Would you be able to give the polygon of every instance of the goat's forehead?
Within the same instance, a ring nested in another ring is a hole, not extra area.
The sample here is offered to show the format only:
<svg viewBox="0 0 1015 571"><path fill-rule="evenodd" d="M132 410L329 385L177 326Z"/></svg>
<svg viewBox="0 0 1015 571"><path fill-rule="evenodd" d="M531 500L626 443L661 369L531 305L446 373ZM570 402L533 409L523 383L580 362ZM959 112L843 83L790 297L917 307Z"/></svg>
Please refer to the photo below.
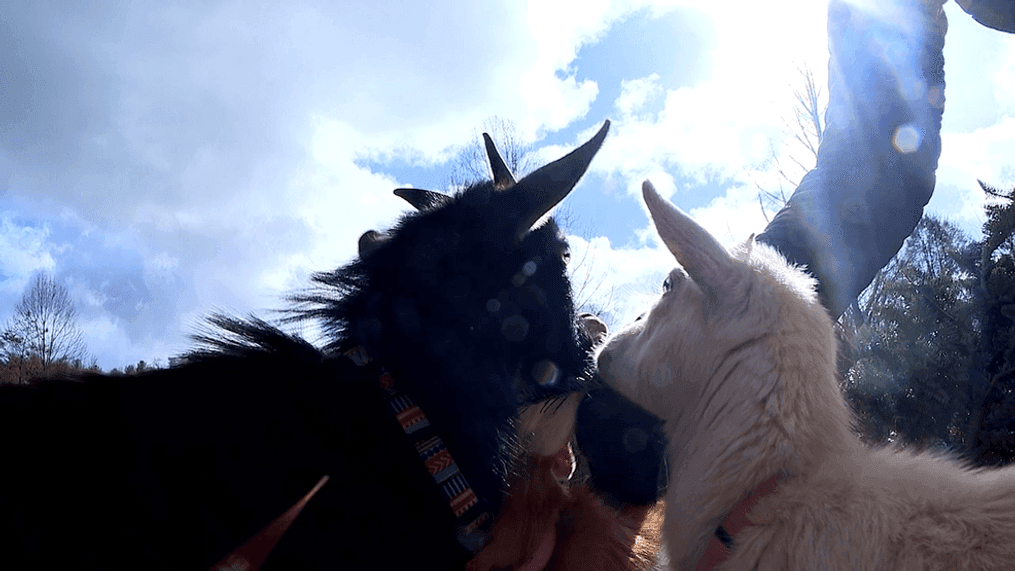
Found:
<svg viewBox="0 0 1015 571"><path fill-rule="evenodd" d="M780 252L767 244L756 242L750 245L744 244L733 249L732 256L738 263L742 264L753 274L757 276L756 281L775 289L788 289L793 294L808 300L813 299L816 291L817 281L803 268L790 264Z"/></svg>
<svg viewBox="0 0 1015 571"><path fill-rule="evenodd" d="M547 216L536 222L530 230L528 236L542 238L550 237L560 241L566 242L566 236L562 229L557 223L555 218L551 216Z"/></svg>
<svg viewBox="0 0 1015 571"><path fill-rule="evenodd" d="M568 251L570 247L565 235L553 220L550 219L529 231L522 239L517 248L526 255L538 256L542 258L546 256L555 257Z"/></svg>

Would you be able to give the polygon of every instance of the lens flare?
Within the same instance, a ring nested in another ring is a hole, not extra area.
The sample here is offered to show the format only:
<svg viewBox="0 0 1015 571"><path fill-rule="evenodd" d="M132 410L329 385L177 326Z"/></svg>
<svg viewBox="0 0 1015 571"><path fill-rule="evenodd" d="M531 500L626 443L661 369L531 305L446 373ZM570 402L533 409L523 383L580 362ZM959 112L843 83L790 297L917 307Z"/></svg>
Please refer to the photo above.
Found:
<svg viewBox="0 0 1015 571"><path fill-rule="evenodd" d="M553 362L549 360L541 360L534 365L532 371L532 376L541 386L552 385L556 384L561 375L560 368Z"/></svg>
<svg viewBox="0 0 1015 571"><path fill-rule="evenodd" d="M898 127L895 131L892 138L892 143L896 150L901 153L906 154L914 152L919 148L921 141L921 135L915 125L908 123Z"/></svg>
<svg viewBox="0 0 1015 571"><path fill-rule="evenodd" d="M519 315L512 315L503 320L501 330L503 336L511 342L519 343L525 340L529 327L528 321L523 317Z"/></svg>

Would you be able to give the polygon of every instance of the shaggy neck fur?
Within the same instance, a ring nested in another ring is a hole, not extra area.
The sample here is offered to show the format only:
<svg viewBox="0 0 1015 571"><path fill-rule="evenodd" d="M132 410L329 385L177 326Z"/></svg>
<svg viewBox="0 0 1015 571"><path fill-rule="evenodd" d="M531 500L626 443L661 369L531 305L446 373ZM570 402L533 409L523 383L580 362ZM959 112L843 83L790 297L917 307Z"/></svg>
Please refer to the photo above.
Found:
<svg viewBox="0 0 1015 571"><path fill-rule="evenodd" d="M568 247L552 219L518 239L511 217L503 214L517 208L511 195L496 191L492 183L484 183L447 198L439 207L407 215L389 234L393 237L351 264L334 272L313 276L321 289L295 298L302 306L298 318L321 318L330 337L329 349L360 343L398 375L399 381L440 431L465 476L480 496L489 500L496 512L507 473L519 448L514 431L520 407L548 399L561 398L582 388L591 366L591 339L577 326L564 259Z"/></svg>

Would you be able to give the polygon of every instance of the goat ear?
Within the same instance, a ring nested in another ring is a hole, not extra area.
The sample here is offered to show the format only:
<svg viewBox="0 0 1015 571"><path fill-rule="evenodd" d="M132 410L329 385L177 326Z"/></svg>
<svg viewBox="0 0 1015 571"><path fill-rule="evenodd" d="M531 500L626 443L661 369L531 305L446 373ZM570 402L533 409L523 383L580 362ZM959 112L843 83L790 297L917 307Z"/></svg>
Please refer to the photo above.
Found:
<svg viewBox="0 0 1015 571"><path fill-rule="evenodd" d="M728 282L734 265L732 259L725 248L714 239L711 234L692 219L657 193L650 181L646 180L643 184L643 195L655 226L663 242L675 257L678 262L698 285L707 292L715 292Z"/></svg>
<svg viewBox="0 0 1015 571"><path fill-rule="evenodd" d="M482 133L493 177L495 189L504 190L513 186L516 184L515 178L499 153L492 139L487 133Z"/></svg>
<svg viewBox="0 0 1015 571"><path fill-rule="evenodd" d="M370 230L361 235L358 242L359 257L363 258L369 255L376 250L379 246L385 242L388 238L380 233L373 230Z"/></svg>
<svg viewBox="0 0 1015 571"><path fill-rule="evenodd" d="M393 190L394 194L402 198L411 204L415 208L421 211L437 207L442 205L449 200L448 196L434 191L411 188L401 188Z"/></svg>
<svg viewBox="0 0 1015 571"><path fill-rule="evenodd" d="M574 187L587 169L591 161L602 145L610 126L608 119L599 131L587 142L564 157L544 166L525 177L509 190L518 201L521 215L517 227L517 235L520 239L528 232L532 225L565 197Z"/></svg>

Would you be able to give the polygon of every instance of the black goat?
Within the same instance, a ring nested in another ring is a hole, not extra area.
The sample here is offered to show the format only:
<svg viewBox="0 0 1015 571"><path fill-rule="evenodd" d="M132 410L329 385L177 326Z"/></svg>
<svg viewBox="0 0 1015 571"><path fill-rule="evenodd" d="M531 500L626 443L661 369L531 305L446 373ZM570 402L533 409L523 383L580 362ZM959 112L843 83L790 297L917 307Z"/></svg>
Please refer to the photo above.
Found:
<svg viewBox="0 0 1015 571"><path fill-rule="evenodd" d="M256 319L211 318L215 331L197 338L205 345L180 367L129 377L95 375L0 388L0 458L0 568L209 569L295 503L324 475L331 476L266 559L264 569L459 568L472 556L501 501L502 487L517 450L515 431L519 407L580 392L590 372L590 341L577 325L566 268L567 245L553 220L536 223L575 186L607 135L608 121L592 140L565 157L515 181L487 139L495 179L450 196L412 188L395 191L418 208L386 233L367 232L360 240L360 258L333 272L313 276L318 287L293 297L292 320L319 319L329 340L323 351Z"/></svg>

